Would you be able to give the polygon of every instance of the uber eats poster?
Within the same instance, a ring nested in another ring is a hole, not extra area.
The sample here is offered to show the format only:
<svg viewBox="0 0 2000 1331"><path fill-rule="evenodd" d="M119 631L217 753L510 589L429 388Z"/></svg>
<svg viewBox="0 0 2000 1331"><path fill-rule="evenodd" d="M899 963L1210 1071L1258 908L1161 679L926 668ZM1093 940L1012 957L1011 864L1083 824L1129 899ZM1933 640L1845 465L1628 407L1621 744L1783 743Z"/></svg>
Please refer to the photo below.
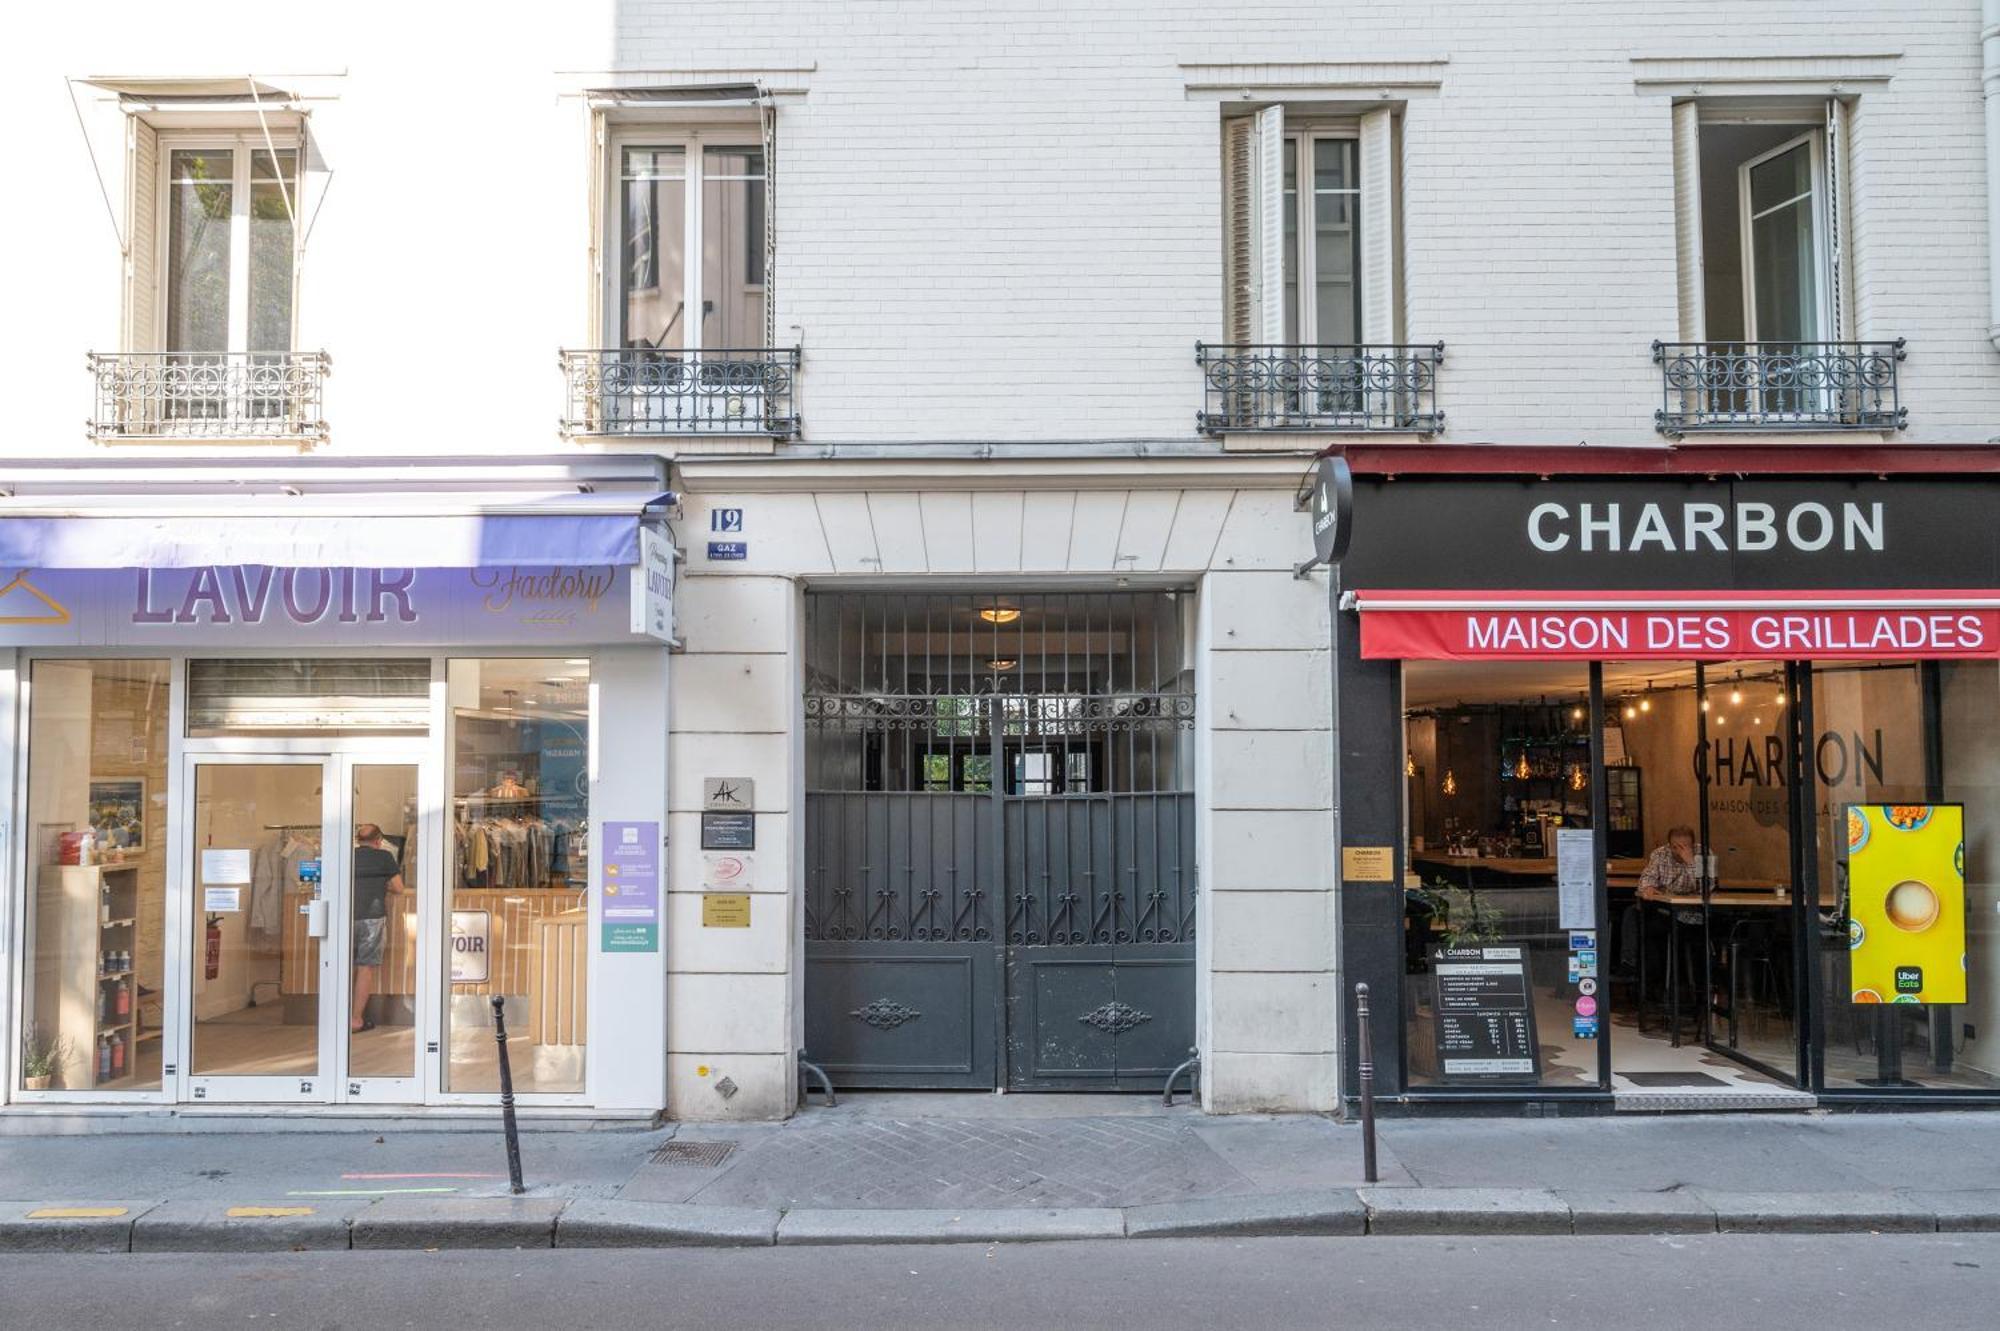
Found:
<svg viewBox="0 0 2000 1331"><path fill-rule="evenodd" d="M1958 1004L1966 1002L1966 915L1963 807L1955 804L1849 804L1845 808L1849 903L1848 925L1853 1003Z"/></svg>

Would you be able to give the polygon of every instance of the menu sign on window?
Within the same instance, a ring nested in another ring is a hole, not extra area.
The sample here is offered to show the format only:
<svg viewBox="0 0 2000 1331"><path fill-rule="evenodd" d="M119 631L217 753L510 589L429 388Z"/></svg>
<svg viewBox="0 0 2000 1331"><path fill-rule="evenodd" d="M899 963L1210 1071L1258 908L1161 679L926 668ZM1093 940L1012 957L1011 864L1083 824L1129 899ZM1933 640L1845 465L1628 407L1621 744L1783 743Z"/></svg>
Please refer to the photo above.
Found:
<svg viewBox="0 0 2000 1331"><path fill-rule="evenodd" d="M1540 1071L1532 997L1524 949L1516 946L1433 948L1431 961L1436 988L1434 1007L1437 1063L1443 1080L1537 1082Z"/></svg>

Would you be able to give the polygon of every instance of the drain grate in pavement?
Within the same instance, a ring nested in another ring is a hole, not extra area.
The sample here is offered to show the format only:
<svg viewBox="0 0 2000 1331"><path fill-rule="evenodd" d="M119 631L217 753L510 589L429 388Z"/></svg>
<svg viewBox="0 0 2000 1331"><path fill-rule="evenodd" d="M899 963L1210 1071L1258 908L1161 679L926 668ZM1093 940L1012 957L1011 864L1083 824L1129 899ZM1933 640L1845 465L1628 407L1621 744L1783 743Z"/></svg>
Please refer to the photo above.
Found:
<svg viewBox="0 0 2000 1331"><path fill-rule="evenodd" d="M672 1140L663 1144L651 1154L651 1163L673 1166L712 1168L719 1167L734 1149L734 1143L718 1141L692 1141Z"/></svg>

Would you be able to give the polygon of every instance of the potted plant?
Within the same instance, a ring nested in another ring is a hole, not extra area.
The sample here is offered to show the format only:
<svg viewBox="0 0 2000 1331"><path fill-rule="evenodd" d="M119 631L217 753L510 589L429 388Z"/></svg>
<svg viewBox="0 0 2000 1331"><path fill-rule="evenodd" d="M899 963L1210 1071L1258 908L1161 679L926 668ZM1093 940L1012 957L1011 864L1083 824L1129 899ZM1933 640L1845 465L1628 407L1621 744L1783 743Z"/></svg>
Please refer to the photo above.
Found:
<svg viewBox="0 0 2000 1331"><path fill-rule="evenodd" d="M1428 907L1434 922L1432 927L1443 947L1451 949L1478 945L1497 940L1503 930L1504 916L1498 908L1481 900L1475 892L1442 880L1435 880L1427 887L1418 889L1417 894L1423 904Z"/></svg>
<svg viewBox="0 0 2000 1331"><path fill-rule="evenodd" d="M47 1037L38 1026L26 1043L23 1062L24 1088L28 1090L47 1090L70 1056L72 1046L70 1041L63 1036Z"/></svg>

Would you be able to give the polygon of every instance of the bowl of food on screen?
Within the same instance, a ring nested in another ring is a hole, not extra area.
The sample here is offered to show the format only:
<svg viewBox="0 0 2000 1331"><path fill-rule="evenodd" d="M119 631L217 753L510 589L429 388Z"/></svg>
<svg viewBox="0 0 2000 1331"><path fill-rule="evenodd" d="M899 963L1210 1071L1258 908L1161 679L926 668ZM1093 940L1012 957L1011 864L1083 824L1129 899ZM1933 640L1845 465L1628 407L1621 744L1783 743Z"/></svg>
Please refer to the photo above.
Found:
<svg viewBox="0 0 2000 1331"><path fill-rule="evenodd" d="M1910 879L1897 883L1887 894L1884 905L1884 914L1892 925L1907 932L1921 932L1934 925L1941 912L1941 904L1937 894L1930 886L1918 880Z"/></svg>

